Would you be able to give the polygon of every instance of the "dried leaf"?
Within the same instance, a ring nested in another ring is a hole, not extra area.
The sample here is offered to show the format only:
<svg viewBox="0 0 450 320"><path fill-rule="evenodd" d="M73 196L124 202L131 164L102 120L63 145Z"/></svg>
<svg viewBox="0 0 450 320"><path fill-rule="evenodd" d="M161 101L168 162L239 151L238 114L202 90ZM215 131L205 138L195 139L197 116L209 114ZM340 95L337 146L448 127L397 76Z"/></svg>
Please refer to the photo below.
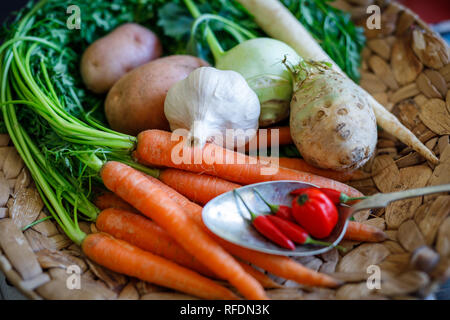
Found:
<svg viewBox="0 0 450 320"><path fill-rule="evenodd" d="M399 243L394 240L395 241L390 240L388 240L383 242L383 245L389 250L391 254L396 254L405 253L405 250L401 247Z"/></svg>
<svg viewBox="0 0 450 320"><path fill-rule="evenodd" d="M383 262L378 265L381 269L382 275L391 273L394 274L398 274L403 272L409 268L409 264L411 255L410 253L400 253L396 254L390 254Z"/></svg>
<svg viewBox="0 0 450 320"><path fill-rule="evenodd" d="M450 168L450 145L447 145L443 152L441 153L440 158L440 162L438 166L434 170L427 184L428 186L432 186L450 183L450 174L449 176ZM428 201L437 197L438 193L433 195L429 195L424 197L425 201Z"/></svg>
<svg viewBox="0 0 450 320"><path fill-rule="evenodd" d="M432 83L430 79L427 77L425 73L422 73L417 77L416 82L417 86L420 91L428 98L442 98L441 94L440 93L437 89Z"/></svg>
<svg viewBox="0 0 450 320"><path fill-rule="evenodd" d="M416 16L407 11L403 11L399 16L396 28L395 33L397 36L401 35L407 31L413 24L416 19Z"/></svg>
<svg viewBox="0 0 450 320"><path fill-rule="evenodd" d="M5 206L10 196L11 192L11 190L3 174L4 173L0 171L0 206L3 207Z"/></svg>
<svg viewBox="0 0 450 320"><path fill-rule="evenodd" d="M155 292L153 293L149 293L141 297L141 300L199 300L198 298L188 295L179 293L165 292Z"/></svg>
<svg viewBox="0 0 450 320"><path fill-rule="evenodd" d="M87 264L88 264L90 269L98 278L104 282L109 289L116 292L120 292L127 282L127 280L125 276L107 269L89 260L86 260Z"/></svg>
<svg viewBox="0 0 450 320"><path fill-rule="evenodd" d="M428 78L436 89L438 90L442 97L445 97L447 93L447 86L446 82L444 78L438 71L430 69L426 69L425 71L424 69L424 73Z"/></svg>
<svg viewBox="0 0 450 320"><path fill-rule="evenodd" d="M347 284L339 288L336 293L336 298L338 299L353 300L357 300L366 298L366 299L373 295L377 293L378 291L379 290L375 289L370 290L366 282L362 282L364 283L352 284Z"/></svg>
<svg viewBox="0 0 450 320"><path fill-rule="evenodd" d="M416 82L413 82L409 84L402 87L396 91L391 95L390 99L393 103L397 103L405 99L413 97L419 94L420 92L419 88L417 86Z"/></svg>
<svg viewBox="0 0 450 320"><path fill-rule="evenodd" d="M402 39L400 39L394 43L392 50L391 59L391 66L393 70L394 75L399 85L405 85L409 83L414 81L423 70L423 65L415 55L411 48L410 43L410 37L405 37Z"/></svg>
<svg viewBox="0 0 450 320"><path fill-rule="evenodd" d="M427 244L430 245L434 242L439 226L441 225L450 213L450 196L439 196L433 202L430 207L420 219L416 220L417 224L425 239Z"/></svg>
<svg viewBox="0 0 450 320"><path fill-rule="evenodd" d="M36 224L31 228L44 236L50 237L55 235L59 233L55 225L55 223L50 220L45 220ZM43 219L43 218L47 217L47 213L46 215L42 210L37 218L37 220Z"/></svg>
<svg viewBox="0 0 450 320"><path fill-rule="evenodd" d="M450 257L450 217L447 217L439 228L437 240L436 245L436 249L442 257Z"/></svg>
<svg viewBox="0 0 450 320"><path fill-rule="evenodd" d="M118 297L118 300L138 300L139 298L139 294L133 283L130 282L123 288Z"/></svg>
<svg viewBox="0 0 450 320"><path fill-rule="evenodd" d="M445 65L449 63L449 51L448 47L438 35L437 37L434 33L417 28L413 32L412 47L414 51L423 64L428 67L435 69L440 69Z"/></svg>
<svg viewBox="0 0 450 320"><path fill-rule="evenodd" d="M387 89L386 85L378 76L373 73L366 72L362 72L361 75L361 79L359 85L367 91L372 94L380 93L384 93Z"/></svg>
<svg viewBox="0 0 450 320"><path fill-rule="evenodd" d="M417 271L410 271L394 277L389 278L382 282L380 292L382 294L390 296L394 296L410 294L415 292L422 288L429 283L429 278L427 274L423 272Z"/></svg>
<svg viewBox="0 0 450 320"><path fill-rule="evenodd" d="M387 224L390 229L398 228L404 221L413 217L416 210L422 202L422 197L418 197L414 198L394 202L388 205L386 209L385 218ZM409 167L403 168L399 170L400 182L398 190L403 190L424 187L427 183L432 173L430 168L421 164L420 166Z"/></svg>
<svg viewBox="0 0 450 320"><path fill-rule="evenodd" d="M267 290L266 292L269 298L273 300L300 300L304 299L304 294L302 290L290 288L284 288L282 289L275 289Z"/></svg>
<svg viewBox="0 0 450 320"><path fill-rule="evenodd" d="M358 247L347 254L342 258L338 264L337 268L337 272L358 272L362 270L366 270L368 266L378 264L384 260L389 254L389 250L381 244L363 244Z"/></svg>
<svg viewBox="0 0 450 320"><path fill-rule="evenodd" d="M28 242L22 233L14 223L12 219L7 218L0 220L0 246L10 262L19 273L24 280L29 280L35 277L42 272L42 270L35 255L32 250Z"/></svg>
<svg viewBox="0 0 450 320"><path fill-rule="evenodd" d="M419 247L412 253L410 261L411 266L415 269L429 273L436 267L440 260L439 254L428 246L423 246Z"/></svg>
<svg viewBox="0 0 450 320"><path fill-rule="evenodd" d="M373 51L384 59L388 61L391 55L391 47L388 42L384 39L380 38L375 38L377 39L372 39L367 41L367 46Z"/></svg>
<svg viewBox="0 0 450 320"><path fill-rule="evenodd" d="M440 99L430 99L426 104L420 107L420 111L419 116L425 125L434 132L440 135L450 134L450 115L446 108L446 105L444 101Z"/></svg>
<svg viewBox="0 0 450 320"><path fill-rule="evenodd" d="M14 202L10 210L10 215L17 226L21 229L35 221L38 216L43 208L44 204L37 190L33 188L23 188L25 189L20 189L16 195Z"/></svg>
<svg viewBox="0 0 450 320"><path fill-rule="evenodd" d="M60 268L65 269L69 266L73 265L77 265L80 269L83 274L87 270L87 266L84 260L69 254L63 251L51 251L47 249L42 250L37 252L36 255L40 264L43 269L56 268Z"/></svg>
<svg viewBox="0 0 450 320"><path fill-rule="evenodd" d="M399 227L397 237L401 245L408 251L412 252L417 248L425 244L425 240L414 220L407 220Z"/></svg>
<svg viewBox="0 0 450 320"><path fill-rule="evenodd" d="M85 274L81 275L80 285L80 289L69 289L67 285L67 279L71 275L64 270L59 268L54 268L49 271L53 280L36 289L39 295L40 295L46 299L55 300L97 300L114 299L118 296L114 292L108 289L99 282L91 279Z"/></svg>
<svg viewBox="0 0 450 320"><path fill-rule="evenodd" d="M13 148L8 153L4 161L3 166L3 171L6 179L9 179L16 178L19 174L21 170L24 166L23 160L22 159L15 148Z"/></svg>
<svg viewBox="0 0 450 320"><path fill-rule="evenodd" d="M384 218L379 218L380 217L376 218L372 218L362 222L364 224L372 226L377 228L381 230L385 230L386 228L386 226Z"/></svg>
<svg viewBox="0 0 450 320"><path fill-rule="evenodd" d="M0 169L1 167L3 171L3 166L7 157L10 152L14 150L14 147L0 147Z"/></svg>
<svg viewBox="0 0 450 320"><path fill-rule="evenodd" d="M394 161L390 156L386 155L382 155L375 158L372 169L373 176L373 180L378 188L381 192L390 192L396 189L400 182L400 176L399 171Z"/></svg>
<svg viewBox="0 0 450 320"><path fill-rule="evenodd" d="M400 87L399 86L390 67L383 59L376 55L372 55L368 62L371 69L390 89L396 90Z"/></svg>

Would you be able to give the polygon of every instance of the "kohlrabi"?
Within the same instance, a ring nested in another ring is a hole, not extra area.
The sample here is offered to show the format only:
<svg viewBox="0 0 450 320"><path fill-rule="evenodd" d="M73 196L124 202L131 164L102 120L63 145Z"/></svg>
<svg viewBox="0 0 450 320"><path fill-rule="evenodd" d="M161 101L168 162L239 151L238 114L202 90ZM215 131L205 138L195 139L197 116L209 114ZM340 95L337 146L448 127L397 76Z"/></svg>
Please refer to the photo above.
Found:
<svg viewBox="0 0 450 320"><path fill-rule="evenodd" d="M219 16L208 14L201 14L197 8L191 0L183 0L193 17L197 19L192 28L192 37L194 37L199 25L206 21L217 20L225 24L229 32L233 34L240 43L228 51L224 51L217 39L209 27L205 28L205 36L215 60L215 67L219 69L236 71L244 77L249 85L256 93L259 99L261 107L259 126L267 126L287 118L289 114L289 108L293 89L292 78L282 61L284 61L292 65L298 64L301 60L299 56L293 49L283 42L269 38L258 38L247 30L229 20Z"/></svg>

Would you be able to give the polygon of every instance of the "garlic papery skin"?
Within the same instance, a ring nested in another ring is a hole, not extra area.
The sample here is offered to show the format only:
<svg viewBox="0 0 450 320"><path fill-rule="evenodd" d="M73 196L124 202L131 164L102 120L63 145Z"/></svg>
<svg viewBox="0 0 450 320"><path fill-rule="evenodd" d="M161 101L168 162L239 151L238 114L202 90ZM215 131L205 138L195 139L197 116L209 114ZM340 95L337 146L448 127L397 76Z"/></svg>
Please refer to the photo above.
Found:
<svg viewBox="0 0 450 320"><path fill-rule="evenodd" d="M185 129L189 131L187 142L195 146L203 147L206 142L212 142L229 148L231 139L235 145L236 141L247 143L256 133L260 111L260 103L257 95L249 86L243 76L234 71L217 69L212 67L201 67L190 73L188 77L176 83L169 89L165 100L164 111L172 131L179 129ZM244 132L246 133L244 139L242 137Z"/></svg>

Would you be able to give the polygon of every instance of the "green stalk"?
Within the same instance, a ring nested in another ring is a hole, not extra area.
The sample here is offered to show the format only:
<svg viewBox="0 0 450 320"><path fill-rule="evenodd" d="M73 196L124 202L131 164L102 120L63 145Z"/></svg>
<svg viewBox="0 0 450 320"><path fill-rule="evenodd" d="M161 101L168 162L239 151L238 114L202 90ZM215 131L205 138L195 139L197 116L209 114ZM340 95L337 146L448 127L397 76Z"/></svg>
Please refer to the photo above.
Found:
<svg viewBox="0 0 450 320"><path fill-rule="evenodd" d="M233 194L239 198L240 200L244 205L247 210L250 214L251 215L251 219L252 221L259 216L255 214L248 206L239 193L235 190L233 190Z"/></svg>
<svg viewBox="0 0 450 320"><path fill-rule="evenodd" d="M207 26L206 29L206 38L209 45L212 53L216 62L225 54L225 52L217 39L211 29ZM191 0L183 0L186 6L190 12L192 16L196 19L200 17L201 13L196 6Z"/></svg>
<svg viewBox="0 0 450 320"><path fill-rule="evenodd" d="M279 209L279 205L275 205L268 202L260 193L256 188L253 188L254 191L259 197L270 209L273 214L277 213L277 212Z"/></svg>
<svg viewBox="0 0 450 320"><path fill-rule="evenodd" d="M192 25L191 32L192 37L195 37L196 31L199 25L205 21L214 20L220 21L226 25L224 29L229 33L240 43L246 40L252 39L257 37L255 34L237 24L230 20L220 16L211 14L202 14L192 0L183 0L186 6L195 20L194 24ZM219 59L226 54L219 42L214 33L209 26L206 26L206 40L208 44L213 55L216 64Z"/></svg>

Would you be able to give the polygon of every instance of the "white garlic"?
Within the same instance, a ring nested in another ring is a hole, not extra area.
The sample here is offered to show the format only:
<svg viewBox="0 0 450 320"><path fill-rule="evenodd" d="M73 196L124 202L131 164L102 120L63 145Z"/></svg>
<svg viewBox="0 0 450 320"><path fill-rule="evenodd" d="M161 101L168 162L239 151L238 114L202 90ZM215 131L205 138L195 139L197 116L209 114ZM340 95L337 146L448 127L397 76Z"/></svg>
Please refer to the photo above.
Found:
<svg viewBox="0 0 450 320"><path fill-rule="evenodd" d="M164 112L172 131L179 129L189 129L188 142L201 147L207 142L213 142L223 146L225 141L228 147L230 142L246 142L256 134L260 112L260 105L257 95L248 85L245 79L238 72L218 70L212 67L201 67L190 73L188 77L174 84L169 90L165 99Z"/></svg>

